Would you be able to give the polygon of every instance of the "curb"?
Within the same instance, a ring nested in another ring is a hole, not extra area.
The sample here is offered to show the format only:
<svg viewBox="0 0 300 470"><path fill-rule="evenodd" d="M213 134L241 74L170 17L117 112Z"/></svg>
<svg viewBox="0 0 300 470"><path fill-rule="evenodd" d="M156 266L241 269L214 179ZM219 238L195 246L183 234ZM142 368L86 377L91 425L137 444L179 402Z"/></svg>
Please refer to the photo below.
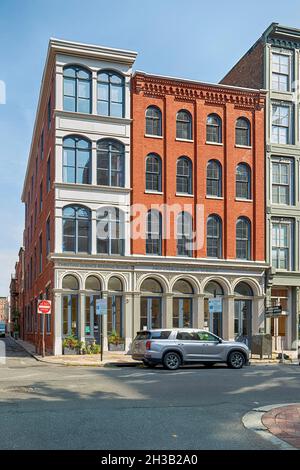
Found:
<svg viewBox="0 0 300 470"><path fill-rule="evenodd" d="M89 364L64 361L50 361L45 358L39 356L26 348L23 344L19 343L16 339L10 336L11 339L17 344L33 358L38 362L45 363L49 365L57 365L75 367L107 367L107 368L127 366L128 367L135 367L141 364L137 362L113 362L107 361L109 362L103 362L95 363Z"/></svg>
<svg viewBox="0 0 300 470"><path fill-rule="evenodd" d="M293 405L299 404L297 403L286 403L280 404L271 405L255 408L243 416L242 421L245 428L250 430L254 432L260 436L274 445L278 447L282 450L299 450L290 444L272 434L268 429L262 422L262 418L265 413L273 409Z"/></svg>

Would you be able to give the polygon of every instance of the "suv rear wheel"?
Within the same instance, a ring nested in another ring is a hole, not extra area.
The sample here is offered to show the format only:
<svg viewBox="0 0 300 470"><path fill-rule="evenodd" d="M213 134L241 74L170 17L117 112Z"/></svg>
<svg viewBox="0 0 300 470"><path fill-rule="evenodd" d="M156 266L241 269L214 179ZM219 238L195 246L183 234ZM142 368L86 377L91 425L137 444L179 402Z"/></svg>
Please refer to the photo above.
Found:
<svg viewBox="0 0 300 470"><path fill-rule="evenodd" d="M242 368L245 362L245 360L244 356L241 352L237 351L234 351L230 353L230 354L227 362L229 367L234 369L238 369Z"/></svg>
<svg viewBox="0 0 300 470"><path fill-rule="evenodd" d="M170 352L166 353L163 359L163 367L169 370L176 370L180 367L181 363L181 359L179 355L175 352Z"/></svg>

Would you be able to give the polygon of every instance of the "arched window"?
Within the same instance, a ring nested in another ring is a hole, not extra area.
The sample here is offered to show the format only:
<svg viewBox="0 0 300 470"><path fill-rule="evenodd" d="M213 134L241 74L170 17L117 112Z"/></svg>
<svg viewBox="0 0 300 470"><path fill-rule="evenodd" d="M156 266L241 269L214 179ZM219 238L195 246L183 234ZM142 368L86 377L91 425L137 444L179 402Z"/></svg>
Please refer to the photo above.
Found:
<svg viewBox="0 0 300 470"><path fill-rule="evenodd" d="M179 193L188 194L192 194L192 164L190 159L186 157L180 157L177 161L176 185L176 191Z"/></svg>
<svg viewBox="0 0 300 470"><path fill-rule="evenodd" d="M148 135L152 135L161 136L162 134L162 117L161 112L159 108L155 106L149 106L146 111L146 134Z"/></svg>
<svg viewBox="0 0 300 470"><path fill-rule="evenodd" d="M223 296L224 294L223 288L221 286L218 282L214 281L211 281L207 283L204 289L205 296L209 298L218 297Z"/></svg>
<svg viewBox="0 0 300 470"><path fill-rule="evenodd" d="M163 290L161 284L156 280L152 278L148 278L144 280L141 286L141 290L140 319L140 327L142 331L145 328L157 329L162 327L162 294Z"/></svg>
<svg viewBox="0 0 300 470"><path fill-rule="evenodd" d="M247 199L251 199L251 172L250 168L247 164L241 163L237 165L236 170L236 197L238 198Z"/></svg>
<svg viewBox="0 0 300 470"><path fill-rule="evenodd" d="M124 86L124 77L116 72L107 70L108 71L99 71L97 79L97 113L100 115L118 117L124 117L125 113Z"/></svg>
<svg viewBox="0 0 300 470"><path fill-rule="evenodd" d="M252 289L247 283L243 282L239 282L236 286L234 290L234 292L235 296L244 297L252 297L253 295L253 291Z"/></svg>
<svg viewBox="0 0 300 470"><path fill-rule="evenodd" d="M62 288L68 290L79 290L79 286L78 281L76 277L72 275L65 275L62 281Z"/></svg>
<svg viewBox="0 0 300 470"><path fill-rule="evenodd" d="M80 206L68 206L63 209L63 252L84 253L90 253L90 226L91 222L90 217L90 209Z"/></svg>
<svg viewBox="0 0 300 470"><path fill-rule="evenodd" d="M188 111L182 110L181 110L177 113L176 120L176 137L180 139L191 140L192 138L192 119L191 115Z"/></svg>
<svg viewBox="0 0 300 470"><path fill-rule="evenodd" d="M246 217L241 217L237 220L236 227L236 259L242 259L249 260L251 251L251 227L250 222Z"/></svg>
<svg viewBox="0 0 300 470"><path fill-rule="evenodd" d="M192 328L193 312L193 297L194 291L191 285L186 281L182 279L177 280L173 288L174 297L173 298L173 328Z"/></svg>
<svg viewBox="0 0 300 470"><path fill-rule="evenodd" d="M220 163L216 160L210 160L207 165L207 173L206 190L206 194L209 196L221 197L222 195L222 168Z"/></svg>
<svg viewBox="0 0 300 470"><path fill-rule="evenodd" d="M104 207L97 210L97 253L101 254L114 255L124 255L124 241L125 237L124 232L124 213L117 208L113 207Z"/></svg>
<svg viewBox="0 0 300 470"><path fill-rule="evenodd" d="M146 158L146 190L160 192L162 189L162 183L161 160L159 156L155 154L149 154Z"/></svg>
<svg viewBox="0 0 300 470"><path fill-rule="evenodd" d="M64 75L63 94L63 104L64 110L68 111L86 113L91 113L91 72L85 68L78 66L74 65L72 66L68 66L64 68L63 77Z"/></svg>
<svg viewBox="0 0 300 470"><path fill-rule="evenodd" d="M69 183L91 184L91 145L89 141L78 136L64 137L63 144L63 181Z"/></svg>
<svg viewBox="0 0 300 470"><path fill-rule="evenodd" d="M96 310L97 300L101 298L101 284L99 279L95 276L90 276L86 279L85 286L86 291L85 300L85 336L95 338L96 341L99 342L99 323L98 318L99 318L96 314Z"/></svg>
<svg viewBox="0 0 300 470"><path fill-rule="evenodd" d="M125 161L124 152L124 146L122 143L115 140L103 139L97 142L97 184L107 186L124 187L125 182L124 159Z"/></svg>
<svg viewBox="0 0 300 470"><path fill-rule="evenodd" d="M95 291L101 291L101 287L100 280L95 276L88 276L88 277L85 282L85 288L86 290Z"/></svg>
<svg viewBox="0 0 300 470"><path fill-rule="evenodd" d="M206 141L208 142L217 143L221 143L222 141L222 125L221 118L216 114L211 114L207 116L206 131Z"/></svg>
<svg viewBox="0 0 300 470"><path fill-rule="evenodd" d="M146 253L153 255L162 255L162 222L161 213L156 210L149 210L147 214L146 245Z"/></svg>
<svg viewBox="0 0 300 470"><path fill-rule="evenodd" d="M114 292L122 292L123 290L123 285L121 280L117 277L114 276L110 278L108 284L108 290Z"/></svg>
<svg viewBox="0 0 300 470"><path fill-rule="evenodd" d="M187 256L192 257L192 216L187 212L181 212L177 217L177 256Z"/></svg>
<svg viewBox="0 0 300 470"><path fill-rule="evenodd" d="M119 337L122 338L124 337L124 328L123 305L123 294L122 296L123 289L123 285L121 280L117 277L114 276L109 279L108 286L107 311L107 330L109 334L116 332Z"/></svg>
<svg viewBox="0 0 300 470"><path fill-rule="evenodd" d="M222 257L222 223L220 217L216 215L210 215L207 220L207 257L220 258Z"/></svg>
<svg viewBox="0 0 300 470"><path fill-rule="evenodd" d="M250 123L247 119L243 118L238 118L236 122L236 128L235 126L236 136L236 145L246 146L250 146L251 145L250 136Z"/></svg>
<svg viewBox="0 0 300 470"><path fill-rule="evenodd" d="M78 295L79 285L78 281L76 277L72 275L66 275L63 279L62 283L62 287L64 291L62 295L62 330L63 336L73 335L77 337L78 331Z"/></svg>

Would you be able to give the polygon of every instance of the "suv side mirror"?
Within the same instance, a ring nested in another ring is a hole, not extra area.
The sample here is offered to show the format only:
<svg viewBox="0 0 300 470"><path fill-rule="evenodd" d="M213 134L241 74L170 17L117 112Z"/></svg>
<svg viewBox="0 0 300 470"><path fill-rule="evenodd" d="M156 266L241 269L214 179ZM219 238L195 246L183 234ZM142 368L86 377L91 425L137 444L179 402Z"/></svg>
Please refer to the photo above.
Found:
<svg viewBox="0 0 300 470"><path fill-rule="evenodd" d="M219 344L223 342L221 338L220 337L218 341L219 343Z"/></svg>

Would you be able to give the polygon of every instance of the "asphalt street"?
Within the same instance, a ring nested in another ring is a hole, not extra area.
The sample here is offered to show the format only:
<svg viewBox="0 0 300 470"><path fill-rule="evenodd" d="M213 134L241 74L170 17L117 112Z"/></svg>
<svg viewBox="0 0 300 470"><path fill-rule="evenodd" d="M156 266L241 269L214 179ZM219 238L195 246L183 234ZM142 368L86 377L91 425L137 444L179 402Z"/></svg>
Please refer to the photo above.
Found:
<svg viewBox="0 0 300 470"><path fill-rule="evenodd" d="M0 449L129 449L195 449L276 449L276 447L243 427L241 420L244 414L255 407L273 404L300 402L300 367L295 365L255 365L238 370L231 370L222 365L207 369L202 366L186 367L172 373L159 367L152 370L139 367L120 367L106 368L51 365L38 362L26 353L10 339L5 338L7 363L0 365Z"/></svg>

